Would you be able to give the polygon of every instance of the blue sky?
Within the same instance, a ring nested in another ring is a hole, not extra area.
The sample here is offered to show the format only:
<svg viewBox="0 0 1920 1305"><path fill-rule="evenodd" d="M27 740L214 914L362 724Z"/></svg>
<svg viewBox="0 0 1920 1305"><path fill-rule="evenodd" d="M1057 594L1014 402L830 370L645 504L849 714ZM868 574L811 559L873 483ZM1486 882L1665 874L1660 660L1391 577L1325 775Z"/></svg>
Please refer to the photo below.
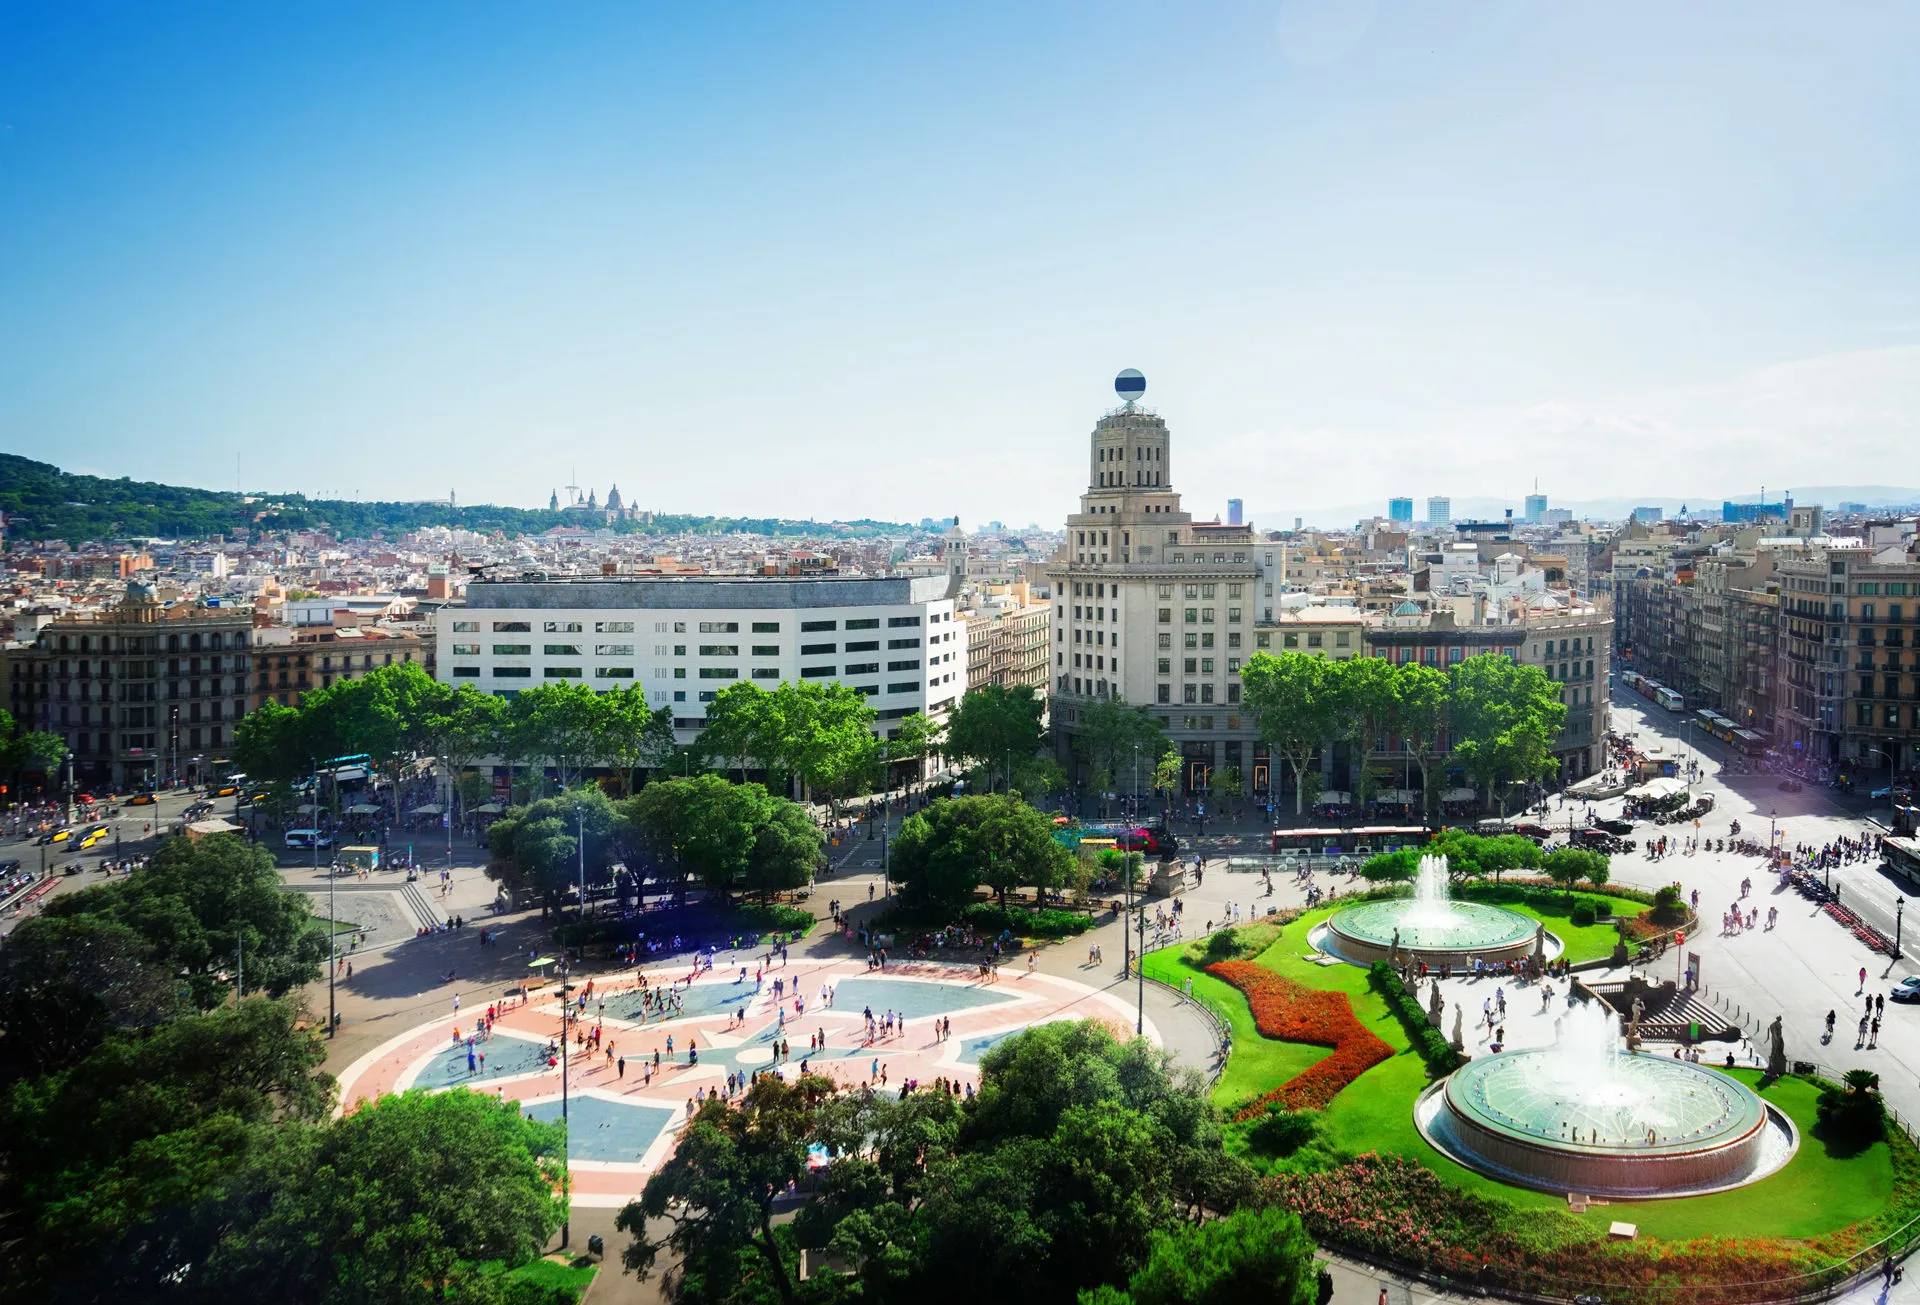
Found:
<svg viewBox="0 0 1920 1305"><path fill-rule="evenodd" d="M1175 433L1173 480L1203 515L1235 495L1270 516L1400 493L1600 495L1711 494L1808 483L1915 484L1920 400L1919 5L1466 4L1352 0L1243 4L125 4L0 0L0 447L74 468L212 486L534 504L571 478L663 510L1058 522L1085 479L1085 438L1120 367L1139 366Z"/></svg>

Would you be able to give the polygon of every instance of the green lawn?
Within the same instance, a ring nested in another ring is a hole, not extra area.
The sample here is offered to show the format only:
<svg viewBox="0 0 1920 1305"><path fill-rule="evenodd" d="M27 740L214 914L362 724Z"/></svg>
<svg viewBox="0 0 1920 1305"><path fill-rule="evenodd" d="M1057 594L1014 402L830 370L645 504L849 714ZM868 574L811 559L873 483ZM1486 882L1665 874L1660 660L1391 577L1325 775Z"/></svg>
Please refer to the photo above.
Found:
<svg viewBox="0 0 1920 1305"><path fill-rule="evenodd" d="M577 1302L597 1273L599 1267L590 1259L583 1255L576 1259L542 1258L512 1269L507 1269L502 1261L484 1261L473 1265L484 1275L505 1280L522 1281L549 1288L565 1289Z"/></svg>
<svg viewBox="0 0 1920 1305"><path fill-rule="evenodd" d="M1637 1223L1643 1235L1675 1240L1711 1235L1802 1238L1838 1230L1880 1213L1893 1192L1893 1162L1887 1143L1837 1159L1812 1134L1817 1087L1789 1077L1762 1092L1792 1119L1803 1134L1800 1150L1784 1169L1761 1182L1721 1195L1593 1207L1582 1219L1598 1233L1616 1218ZM1567 1210L1564 1197L1505 1185L1456 1163L1426 1143L1412 1121L1413 1102L1431 1079L1384 1000L1369 989L1366 971L1354 965L1319 966L1304 959L1306 934L1331 911L1317 911L1290 925L1255 961L1308 987L1346 992L1358 1019L1399 1053L1365 1073L1332 1101L1325 1112L1325 1140L1342 1151L1391 1153L1411 1157L1463 1189L1503 1200L1519 1210ZM1234 1051L1213 1095L1215 1103L1228 1108L1269 1090L1327 1053L1321 1049L1274 1042L1258 1035L1242 994L1182 959L1185 943L1147 955L1147 974L1178 986L1193 976L1194 991L1233 1023ZM1757 1071L1734 1071L1751 1086L1758 1086Z"/></svg>

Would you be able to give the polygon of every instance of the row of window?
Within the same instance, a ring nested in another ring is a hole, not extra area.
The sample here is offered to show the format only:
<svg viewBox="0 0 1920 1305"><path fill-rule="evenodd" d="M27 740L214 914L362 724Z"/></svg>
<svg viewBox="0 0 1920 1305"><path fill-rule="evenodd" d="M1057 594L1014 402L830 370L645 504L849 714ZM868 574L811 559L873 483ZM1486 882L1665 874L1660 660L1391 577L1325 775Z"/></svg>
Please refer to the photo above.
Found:
<svg viewBox="0 0 1920 1305"><path fill-rule="evenodd" d="M700 621L695 623L700 634L736 634L740 632L740 623L736 621ZM533 622L525 620L497 620L490 623L492 633L533 633ZM594 633L635 633L636 625L631 621L599 621L592 624ZM577 621L547 621L543 623L544 633L585 633L584 623ZM803 633L825 632L842 628L842 622L832 619L801 621L800 628ZM852 631L880 628L880 618L870 617L845 619L844 629ZM919 615L890 617L885 620L888 628L914 628L923 624ZM456 620L452 622L452 633L480 633L483 625L479 620ZM661 622L654 623L656 633L679 633L688 633L688 621ZM782 630L779 621L755 621L749 623L751 633L776 634Z"/></svg>
<svg viewBox="0 0 1920 1305"><path fill-rule="evenodd" d="M1187 624L1215 624L1216 609L1211 607L1200 608L1186 607L1183 611L1183 622ZM1243 617L1243 608L1231 607L1226 609L1226 624L1240 624ZM1157 618L1159 624L1172 624L1172 608L1163 607L1158 609Z"/></svg>

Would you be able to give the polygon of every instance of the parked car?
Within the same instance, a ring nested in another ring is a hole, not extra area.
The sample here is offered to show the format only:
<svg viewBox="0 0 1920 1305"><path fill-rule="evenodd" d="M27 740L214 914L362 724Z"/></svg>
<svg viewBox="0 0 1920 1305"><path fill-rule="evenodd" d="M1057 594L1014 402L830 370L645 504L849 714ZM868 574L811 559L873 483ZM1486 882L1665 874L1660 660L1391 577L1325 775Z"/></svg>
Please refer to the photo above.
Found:
<svg viewBox="0 0 1920 1305"><path fill-rule="evenodd" d="M1625 836L1633 832L1634 826L1630 821L1615 819L1599 819L1594 822L1596 827L1616 836Z"/></svg>
<svg viewBox="0 0 1920 1305"><path fill-rule="evenodd" d="M1893 987L1889 994L1892 1001L1910 1003L1920 1002L1920 976L1908 976Z"/></svg>
<svg viewBox="0 0 1920 1305"><path fill-rule="evenodd" d="M1521 822L1515 822L1512 827L1513 833L1538 841L1544 841L1552 836L1552 831L1546 827L1535 823Z"/></svg>

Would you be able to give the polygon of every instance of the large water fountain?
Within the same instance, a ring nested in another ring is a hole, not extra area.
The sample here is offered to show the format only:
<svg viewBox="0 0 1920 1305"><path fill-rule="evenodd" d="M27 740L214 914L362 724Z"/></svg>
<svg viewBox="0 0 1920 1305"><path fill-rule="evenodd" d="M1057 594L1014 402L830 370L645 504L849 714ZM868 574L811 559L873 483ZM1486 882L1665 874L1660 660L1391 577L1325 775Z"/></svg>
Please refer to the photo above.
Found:
<svg viewBox="0 0 1920 1305"><path fill-rule="evenodd" d="M1470 964L1473 958L1494 962L1523 957L1539 950L1546 960L1558 956L1562 945L1529 916L1500 907L1450 899L1448 865L1444 856L1428 855L1420 858L1413 897L1362 903L1336 912L1310 938L1321 949L1356 964L1395 959L1424 961L1433 966Z"/></svg>
<svg viewBox="0 0 1920 1305"><path fill-rule="evenodd" d="M1557 1039L1551 1046L1479 1057L1427 1091L1416 1105L1416 1123L1429 1142L1461 1163L1513 1183L1546 1190L1618 1198L1697 1194L1742 1185L1771 1173L1790 1158L1799 1140L1790 1121L1743 1084L1719 1072L1671 1058L1623 1051L1617 1015L1596 1000L1577 1005L1558 1020Z"/></svg>

